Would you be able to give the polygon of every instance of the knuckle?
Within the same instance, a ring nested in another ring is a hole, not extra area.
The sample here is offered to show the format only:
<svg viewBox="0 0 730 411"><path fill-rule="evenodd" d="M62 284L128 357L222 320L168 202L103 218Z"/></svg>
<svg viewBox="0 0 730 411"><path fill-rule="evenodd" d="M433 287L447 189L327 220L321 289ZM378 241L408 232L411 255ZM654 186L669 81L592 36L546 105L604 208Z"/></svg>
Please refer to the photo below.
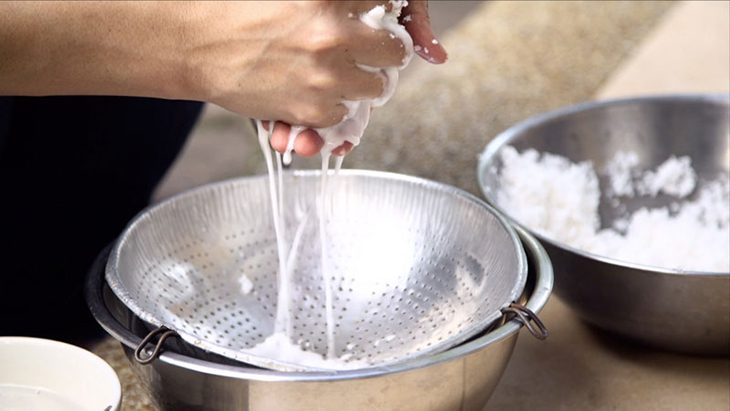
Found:
<svg viewBox="0 0 730 411"><path fill-rule="evenodd" d="M316 55L328 54L342 47L346 42L344 35L339 29L337 25L327 21L314 25L308 37L307 43L307 47L309 51Z"/></svg>
<svg viewBox="0 0 730 411"><path fill-rule="evenodd" d="M405 47L401 40L396 38L395 39L389 38L388 41L387 51L388 57L391 63L395 65L401 65L406 57L406 52Z"/></svg>
<svg viewBox="0 0 730 411"><path fill-rule="evenodd" d="M299 104L293 108L292 116L299 125L318 127L324 127L329 125L329 119L331 118L331 114L324 104L322 102L312 101Z"/></svg>
<svg viewBox="0 0 730 411"><path fill-rule="evenodd" d="M371 76L371 86L370 88L371 96L376 97L380 96L385 92L386 80L381 76Z"/></svg>
<svg viewBox="0 0 730 411"><path fill-rule="evenodd" d="M338 114L338 110L334 109L331 109L319 112L315 120L318 127L328 127L336 124L340 122L342 118L342 116Z"/></svg>
<svg viewBox="0 0 730 411"><path fill-rule="evenodd" d="M369 73L360 78L359 84L353 89L356 98L377 98L384 92L385 86L385 81L381 76Z"/></svg>
<svg viewBox="0 0 730 411"><path fill-rule="evenodd" d="M319 92L327 90L331 90L337 87L338 83L337 78L333 74L326 70L319 70L308 77L308 81L310 89Z"/></svg>
<svg viewBox="0 0 730 411"><path fill-rule="evenodd" d="M338 47L340 43L337 38L324 35L318 35L311 38L308 43L308 47L310 52L317 56L328 54L334 50Z"/></svg>

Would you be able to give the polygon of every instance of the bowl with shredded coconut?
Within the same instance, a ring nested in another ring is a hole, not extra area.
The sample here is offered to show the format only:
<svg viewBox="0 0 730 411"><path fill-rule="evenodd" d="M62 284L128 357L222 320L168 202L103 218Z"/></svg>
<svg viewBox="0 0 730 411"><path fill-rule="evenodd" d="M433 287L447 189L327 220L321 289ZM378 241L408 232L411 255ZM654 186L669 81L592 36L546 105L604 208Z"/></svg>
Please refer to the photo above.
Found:
<svg viewBox="0 0 730 411"><path fill-rule="evenodd" d="M542 241L555 265L556 294L589 323L652 346L683 352L710 354L729 354L730 350L730 95L682 95L678 96L652 96L581 104L529 118L498 135L481 154L478 170L479 183L487 200L516 224L528 229Z"/></svg>

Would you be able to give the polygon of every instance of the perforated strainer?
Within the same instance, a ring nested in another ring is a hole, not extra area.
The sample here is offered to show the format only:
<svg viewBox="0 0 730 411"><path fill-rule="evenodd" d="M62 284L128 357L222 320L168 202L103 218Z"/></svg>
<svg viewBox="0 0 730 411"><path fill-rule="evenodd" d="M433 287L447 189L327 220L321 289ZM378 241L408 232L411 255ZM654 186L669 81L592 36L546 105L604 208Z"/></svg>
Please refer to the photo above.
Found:
<svg viewBox="0 0 730 411"><path fill-rule="evenodd" d="M461 190L427 180L380 172L343 170L338 177L330 177L331 195L327 199L325 273L332 281L336 356L380 366L452 347L485 329L522 291L526 278L526 258L514 230L486 204ZM247 351L273 333L277 304L277 250L266 177L251 177L212 184L181 194L143 212L128 226L116 244L107 266L106 279L119 299L144 321L174 330L189 343L224 356L258 366L285 371L319 369L278 359L254 355ZM295 172L284 176L284 217L291 232L302 231L291 274L291 341L308 350L324 355L327 347L322 263L316 201L321 180L318 172Z"/></svg>

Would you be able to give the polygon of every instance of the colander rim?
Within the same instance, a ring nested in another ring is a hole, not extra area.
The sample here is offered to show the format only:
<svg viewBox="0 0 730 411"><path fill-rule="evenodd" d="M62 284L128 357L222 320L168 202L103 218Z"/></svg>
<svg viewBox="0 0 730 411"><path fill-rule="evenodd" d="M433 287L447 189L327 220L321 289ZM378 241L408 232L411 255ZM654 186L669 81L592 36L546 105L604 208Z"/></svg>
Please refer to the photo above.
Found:
<svg viewBox="0 0 730 411"><path fill-rule="evenodd" d="M162 352L155 361L160 361L167 365L179 367L188 370L223 377L265 382L319 382L342 381L377 377L415 370L459 359L476 352L510 337L521 329L522 325L518 320L514 319L475 339L438 354L408 360L389 366L341 371L287 372L263 369L240 367L203 360L172 352ZM554 285L553 267L546 251L537 239L525 229L516 226L515 230L535 263L535 281L534 288L528 297L525 306L539 315L548 301ZM138 346L142 339L120 324L112 315L104 303L100 293L106 278L99 275L92 269L86 284L86 299L90 309L97 322L113 337L129 349L133 350Z"/></svg>
<svg viewBox="0 0 730 411"><path fill-rule="evenodd" d="M191 197L203 192L233 184L241 184L247 181L266 179L267 175L254 175L228 179L199 186L172 196L143 210L132 219L113 246L106 267L106 279L113 292L132 312L143 320L156 326L165 326L178 332L184 340L201 348L227 357L257 365L274 365L292 371L300 368L304 372L327 371L311 367L298 365L250 354L242 351L234 353L231 349L206 341L198 336L192 335L158 319L139 306L127 291L116 271L121 252L130 234L135 228L158 210L186 197ZM519 238L515 230L501 213L481 198L456 187L424 178L383 171L356 169L344 169L339 171L341 176L368 177L413 183L436 189L462 198L484 209L496 219L498 223L507 234L517 257L517 279L509 293L509 301L503 302L500 309L515 301L523 291L527 278L527 259ZM485 328L500 317L501 313L497 310L455 337L448 341L452 347L461 343ZM322 174L319 170L295 170L286 172L295 176L312 177ZM391 364L398 364L409 359L396 360ZM379 367L367 367L374 369Z"/></svg>

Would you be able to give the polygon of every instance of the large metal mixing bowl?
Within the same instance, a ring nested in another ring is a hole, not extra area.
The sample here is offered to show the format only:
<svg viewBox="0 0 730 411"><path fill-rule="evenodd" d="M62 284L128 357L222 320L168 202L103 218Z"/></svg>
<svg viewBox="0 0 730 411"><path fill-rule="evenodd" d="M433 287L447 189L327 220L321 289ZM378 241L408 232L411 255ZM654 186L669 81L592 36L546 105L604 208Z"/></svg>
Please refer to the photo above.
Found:
<svg viewBox="0 0 730 411"><path fill-rule="evenodd" d="M596 169L602 169L618 150L633 150L639 155L641 168L653 168L672 155L689 155L700 180L714 178L720 173L728 173L730 168L730 95L686 95L645 97L583 104L536 116L514 126L496 137L486 148L480 159L477 172L482 190L487 200L519 226L510 213L496 202L499 188L500 150L509 144L519 151L531 148L564 156L574 161L592 161ZM708 354L730 354L730 273L692 272L658 268L621 261L585 252L531 231L541 240L554 264L556 280L556 294L587 322L648 345L681 352ZM670 199L659 196L650 204L644 199L626 205L630 211L643 205L668 205ZM603 225L608 227L615 216L602 198L600 212Z"/></svg>
<svg viewBox="0 0 730 411"><path fill-rule="evenodd" d="M133 368L155 401L162 409L179 411L192 410L253 410L316 410L320 411L337 410L482 410L506 368L522 324L513 319L478 337L442 353L421 357L391 366L336 372L280 372L254 368L203 352L196 348L182 344L162 353L151 365L142 366L134 360L133 351L146 331L141 321L111 292L104 279L103 269L106 257L102 256L92 269L87 280L86 296L91 312L104 329L121 342ZM517 229L527 254L529 267L528 282L521 300L527 307L538 314L547 302L553 284L552 267L546 253L538 241L521 229Z"/></svg>

